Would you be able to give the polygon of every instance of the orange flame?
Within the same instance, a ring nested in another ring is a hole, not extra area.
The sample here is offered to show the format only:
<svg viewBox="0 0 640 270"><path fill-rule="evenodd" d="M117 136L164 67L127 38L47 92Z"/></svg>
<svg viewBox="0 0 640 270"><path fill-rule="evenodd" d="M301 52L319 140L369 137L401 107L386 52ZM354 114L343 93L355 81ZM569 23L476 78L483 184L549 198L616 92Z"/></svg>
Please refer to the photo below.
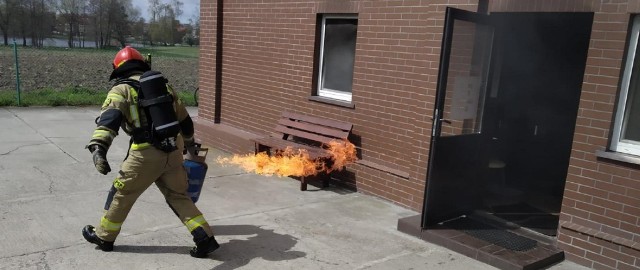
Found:
<svg viewBox="0 0 640 270"><path fill-rule="evenodd" d="M355 145L347 141L332 141L324 148L331 156L329 164L322 161L312 159L309 154L305 149L294 149L290 147L279 151L275 155L270 156L265 152L261 152L257 154L235 155L229 158L217 158L218 164L230 164L237 165L244 169L245 171L263 175L292 176L296 176L301 177L315 175L321 172L325 172L340 171L347 165L356 161L356 150Z"/></svg>
<svg viewBox="0 0 640 270"><path fill-rule="evenodd" d="M347 141L336 141L334 140L328 143L328 151L331 155L332 165L328 168L323 169L328 173L334 171L339 171L347 165L353 163L357 160L356 154L356 150L355 145Z"/></svg>

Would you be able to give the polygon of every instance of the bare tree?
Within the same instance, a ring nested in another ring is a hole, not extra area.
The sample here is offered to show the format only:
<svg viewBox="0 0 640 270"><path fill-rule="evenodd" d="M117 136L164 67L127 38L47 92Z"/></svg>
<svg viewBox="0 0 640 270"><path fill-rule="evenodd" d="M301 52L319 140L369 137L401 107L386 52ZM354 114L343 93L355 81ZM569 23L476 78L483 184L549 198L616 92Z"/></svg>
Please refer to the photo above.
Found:
<svg viewBox="0 0 640 270"><path fill-rule="evenodd" d="M171 0L171 5L173 9L175 15L175 19L178 20L182 16L183 12L183 8L184 4L182 1L178 0Z"/></svg>
<svg viewBox="0 0 640 270"><path fill-rule="evenodd" d="M172 20L174 15L173 10L171 6L167 4L161 4L158 8L158 12L155 16L155 20L150 23L150 36L151 46L155 41L159 41L165 44L165 45L169 43L171 38L168 33L168 30L171 26L170 20Z"/></svg>
<svg viewBox="0 0 640 270"><path fill-rule="evenodd" d="M160 11L158 14L158 27L154 30L156 30L154 34L156 40L162 41L165 45L171 44L171 34L169 29L171 29L171 22L173 19L173 9L170 5L162 4L160 7Z"/></svg>
<svg viewBox="0 0 640 270"><path fill-rule="evenodd" d="M47 17L47 8L44 0L25 0L21 3L28 11L29 15L26 19L28 20L28 26L29 36L31 40L31 45L35 47L42 47L43 45L44 38L49 35L51 30L48 26Z"/></svg>
<svg viewBox="0 0 640 270"><path fill-rule="evenodd" d="M116 6L113 7L115 12L116 12L117 16L113 17L113 29L114 37L120 44L123 48L126 44L127 37L131 35L132 26L135 22L139 20L140 16L140 11L133 7L131 0L119 0Z"/></svg>
<svg viewBox="0 0 640 270"><path fill-rule="evenodd" d="M133 22L131 29L131 33L135 38L137 41L142 42L147 38L145 34L145 32L146 26L145 28L146 23L145 19L141 17L139 17L137 21Z"/></svg>
<svg viewBox="0 0 640 270"><path fill-rule="evenodd" d="M68 27L68 46L71 48L75 47L74 40L74 35L77 35L79 31L79 27L80 15L87 3L87 0L58 0L57 10Z"/></svg>
<svg viewBox="0 0 640 270"><path fill-rule="evenodd" d="M90 0L88 12L93 25L92 30L96 43L96 47L101 48L112 46L111 40L117 40L120 46L124 46L128 37L130 36L134 25L139 23L140 15L140 11L134 7L131 0Z"/></svg>
<svg viewBox="0 0 640 270"><path fill-rule="evenodd" d="M157 32L160 30L160 26L158 22L158 17L161 11L162 7L161 1L159 0L148 0L149 7L148 5L148 7L151 18L150 19L149 24L148 39L151 46L153 46L154 40L155 42L158 38Z"/></svg>
<svg viewBox="0 0 640 270"><path fill-rule="evenodd" d="M106 40L105 39L105 34L107 30L105 26L106 2L109 0L90 0L87 7L88 7L87 11L91 18L91 29L93 34L93 38L97 48L104 48Z"/></svg>
<svg viewBox="0 0 640 270"><path fill-rule="evenodd" d="M13 18L16 13L17 0L0 0L0 29L3 33L4 45L8 45L9 30L11 29L11 23L13 22Z"/></svg>
<svg viewBox="0 0 640 270"><path fill-rule="evenodd" d="M195 45L199 45L200 37L200 11L199 7L196 7L192 19L193 21L191 22L193 29L194 43Z"/></svg>
<svg viewBox="0 0 640 270"><path fill-rule="evenodd" d="M151 22L153 22L157 21L158 18L157 17L160 12L162 7L160 6L162 5L160 0L148 0L149 6L149 10L151 17Z"/></svg>
<svg viewBox="0 0 640 270"><path fill-rule="evenodd" d="M19 32L19 33L22 37L22 46L26 47L27 45L27 39L26 35L29 22L27 14L28 14L27 9L28 11L28 1L19 1L19 2L16 7L15 13L19 16L15 17L15 24L14 24L17 28Z"/></svg>
<svg viewBox="0 0 640 270"><path fill-rule="evenodd" d="M44 38L50 35L53 25L53 21L52 17L56 15L49 10L50 4L48 0L22 0L24 1L19 1L15 7L14 12L17 16L14 17L13 28L17 30L22 37L23 46L27 46L27 40L30 39L30 45L36 47L42 47L43 45Z"/></svg>

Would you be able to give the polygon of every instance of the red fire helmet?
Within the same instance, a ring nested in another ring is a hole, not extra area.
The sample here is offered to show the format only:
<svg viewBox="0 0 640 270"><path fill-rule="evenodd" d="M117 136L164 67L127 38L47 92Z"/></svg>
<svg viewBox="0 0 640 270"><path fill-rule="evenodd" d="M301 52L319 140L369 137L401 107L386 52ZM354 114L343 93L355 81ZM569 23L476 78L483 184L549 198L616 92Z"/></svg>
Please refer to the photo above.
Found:
<svg viewBox="0 0 640 270"><path fill-rule="evenodd" d="M126 46L126 47L120 50L116 55L113 61L113 67L114 69L119 67L127 61L130 60L139 60L144 61L144 58L139 51L129 46Z"/></svg>

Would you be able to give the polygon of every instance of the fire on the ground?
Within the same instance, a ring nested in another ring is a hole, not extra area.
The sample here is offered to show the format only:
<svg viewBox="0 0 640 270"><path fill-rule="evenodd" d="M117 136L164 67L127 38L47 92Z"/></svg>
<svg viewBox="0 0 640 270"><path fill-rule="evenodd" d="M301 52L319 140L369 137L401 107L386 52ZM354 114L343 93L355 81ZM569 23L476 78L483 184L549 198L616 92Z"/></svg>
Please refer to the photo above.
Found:
<svg viewBox="0 0 640 270"><path fill-rule="evenodd" d="M340 171L347 165L356 161L356 149L354 145L348 141L340 141L334 140L323 148L331 154L331 161L326 163L320 160L315 160L310 157L308 152L304 149L296 149L289 147L270 156L266 152L262 152L255 154L237 155L227 158L218 158L217 162L221 164L229 164L238 165L246 171L262 175L293 176L302 177L316 175L322 172L329 173L333 171Z"/></svg>

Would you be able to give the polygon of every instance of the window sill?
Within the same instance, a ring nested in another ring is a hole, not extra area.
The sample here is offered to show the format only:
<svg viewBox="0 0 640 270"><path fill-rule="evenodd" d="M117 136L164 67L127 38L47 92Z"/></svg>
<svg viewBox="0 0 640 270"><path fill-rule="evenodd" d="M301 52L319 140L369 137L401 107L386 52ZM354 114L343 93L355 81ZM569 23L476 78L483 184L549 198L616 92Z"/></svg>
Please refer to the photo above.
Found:
<svg viewBox="0 0 640 270"><path fill-rule="evenodd" d="M348 102L330 98L318 96L311 96L310 95L309 100L317 102L329 104L344 107L353 109L356 105L351 102Z"/></svg>
<svg viewBox="0 0 640 270"><path fill-rule="evenodd" d="M606 151L602 150L598 150L594 154L599 158L603 158L631 164L640 165L640 156L638 156L627 154L616 152Z"/></svg>

